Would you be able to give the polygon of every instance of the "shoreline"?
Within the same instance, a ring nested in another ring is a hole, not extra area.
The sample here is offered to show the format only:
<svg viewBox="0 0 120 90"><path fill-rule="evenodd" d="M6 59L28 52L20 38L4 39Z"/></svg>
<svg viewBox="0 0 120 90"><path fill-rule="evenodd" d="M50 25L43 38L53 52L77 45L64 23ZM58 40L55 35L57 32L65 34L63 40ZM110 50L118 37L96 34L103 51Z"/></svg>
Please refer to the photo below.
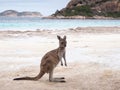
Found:
<svg viewBox="0 0 120 90"><path fill-rule="evenodd" d="M0 37L4 38L9 37L23 37L36 36L40 36L49 35L50 34L54 36L55 35L59 34L63 35L61 34L66 35L64 34L68 35L73 33L76 34L82 34L80 33L85 34L85 33L88 34L103 34L101 33L106 34L110 33L119 34L120 32L120 27L78 27L76 28L71 28L67 29L55 30L51 29L53 30L39 30L41 29L33 30L28 30L24 31L20 30L22 31L18 30L12 30L14 31L10 30L7 30L3 31L5 30L0 31Z"/></svg>
<svg viewBox="0 0 120 90"><path fill-rule="evenodd" d="M61 31L65 31L78 30L82 29L88 31L85 29L93 29L94 32L94 29L98 30L96 29L101 29L101 32L103 28L107 29L108 27L108 29L113 28L117 29L120 28L120 26L87 26L85 27L79 27L73 28L59 29L36 29L28 30L30 29L22 30L17 29L19 30L16 29L16 30L9 29L11 30L2 30L1 28L0 32L20 32L18 33L27 32L41 32L48 31L53 32L53 31L57 32Z"/></svg>
<svg viewBox="0 0 120 90"><path fill-rule="evenodd" d="M103 20L120 20L120 17L117 18L111 17L97 16L90 17L82 16L48 16L44 17L43 15L42 19L90 19Z"/></svg>

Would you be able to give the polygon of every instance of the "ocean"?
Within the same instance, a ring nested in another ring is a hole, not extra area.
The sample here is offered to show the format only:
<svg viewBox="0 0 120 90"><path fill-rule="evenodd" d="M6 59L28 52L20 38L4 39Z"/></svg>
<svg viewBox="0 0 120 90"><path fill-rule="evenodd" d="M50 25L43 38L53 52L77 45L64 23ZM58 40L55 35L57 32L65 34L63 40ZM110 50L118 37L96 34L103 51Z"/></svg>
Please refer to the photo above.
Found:
<svg viewBox="0 0 120 90"><path fill-rule="evenodd" d="M106 20L90 19L44 19L37 17L0 17L0 31L11 30L20 30L20 31L24 30L22 31L27 30L61 30L70 28L85 27L102 27L100 26L109 27L120 27L120 20Z"/></svg>

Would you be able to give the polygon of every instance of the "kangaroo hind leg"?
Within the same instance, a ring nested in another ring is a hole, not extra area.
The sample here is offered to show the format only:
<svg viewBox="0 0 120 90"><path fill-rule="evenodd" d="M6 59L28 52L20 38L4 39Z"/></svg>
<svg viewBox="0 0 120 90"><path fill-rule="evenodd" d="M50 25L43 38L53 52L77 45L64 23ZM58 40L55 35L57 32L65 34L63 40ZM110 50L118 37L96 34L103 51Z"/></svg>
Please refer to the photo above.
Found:
<svg viewBox="0 0 120 90"><path fill-rule="evenodd" d="M66 82L64 79L64 77L58 78L53 78L53 69L49 74L49 81L52 82Z"/></svg>

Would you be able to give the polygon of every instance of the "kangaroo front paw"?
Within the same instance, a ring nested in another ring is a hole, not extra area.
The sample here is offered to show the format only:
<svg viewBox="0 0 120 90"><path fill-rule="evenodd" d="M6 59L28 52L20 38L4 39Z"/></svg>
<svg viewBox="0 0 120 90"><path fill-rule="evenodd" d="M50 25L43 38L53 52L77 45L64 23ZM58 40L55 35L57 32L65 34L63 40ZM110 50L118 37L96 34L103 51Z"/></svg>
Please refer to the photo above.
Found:
<svg viewBox="0 0 120 90"><path fill-rule="evenodd" d="M61 66L63 66L63 63L61 63Z"/></svg>
<svg viewBox="0 0 120 90"><path fill-rule="evenodd" d="M67 64L64 65L67 66Z"/></svg>

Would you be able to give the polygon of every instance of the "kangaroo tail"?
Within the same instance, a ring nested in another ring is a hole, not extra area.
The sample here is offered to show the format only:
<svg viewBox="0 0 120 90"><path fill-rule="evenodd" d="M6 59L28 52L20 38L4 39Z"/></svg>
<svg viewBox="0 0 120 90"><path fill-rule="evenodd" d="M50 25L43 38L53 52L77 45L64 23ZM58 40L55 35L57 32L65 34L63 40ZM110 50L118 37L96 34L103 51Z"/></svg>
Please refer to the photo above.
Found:
<svg viewBox="0 0 120 90"><path fill-rule="evenodd" d="M44 71L40 71L40 72L37 76L33 77L25 77L15 78L12 80L37 80L41 78L45 73Z"/></svg>

